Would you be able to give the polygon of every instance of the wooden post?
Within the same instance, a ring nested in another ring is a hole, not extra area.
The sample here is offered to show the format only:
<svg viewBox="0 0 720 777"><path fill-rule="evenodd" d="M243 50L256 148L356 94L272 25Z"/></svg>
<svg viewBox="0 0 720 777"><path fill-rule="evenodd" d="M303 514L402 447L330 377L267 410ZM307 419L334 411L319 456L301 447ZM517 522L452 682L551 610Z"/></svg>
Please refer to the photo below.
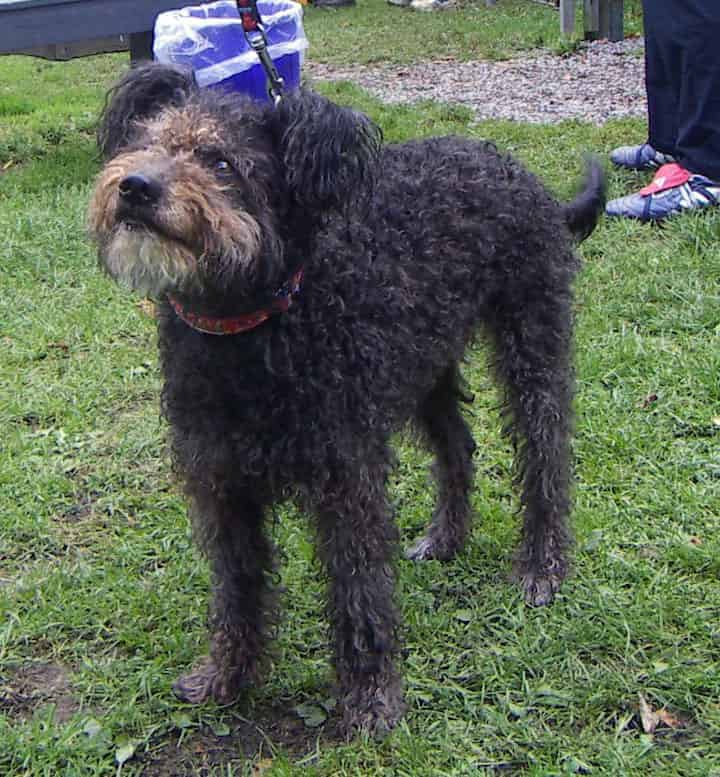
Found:
<svg viewBox="0 0 720 777"><path fill-rule="evenodd" d="M623 23L624 9L624 0L600 0L599 27L599 33L601 38L605 38L611 41L619 41L624 39L624 27Z"/></svg>
<svg viewBox="0 0 720 777"><path fill-rule="evenodd" d="M569 36L574 35L575 23L575 0L560 0L560 20L561 34Z"/></svg>
<svg viewBox="0 0 720 777"><path fill-rule="evenodd" d="M137 62L143 60L153 60L153 49L154 35L153 31L144 32L132 33L128 36L131 62Z"/></svg>
<svg viewBox="0 0 720 777"><path fill-rule="evenodd" d="M612 41L621 41L624 37L624 4L623 0L609 0L609 31L608 38Z"/></svg>
<svg viewBox="0 0 720 777"><path fill-rule="evenodd" d="M600 8L601 0L584 0L584 36L585 40L592 41L597 40L600 36Z"/></svg>

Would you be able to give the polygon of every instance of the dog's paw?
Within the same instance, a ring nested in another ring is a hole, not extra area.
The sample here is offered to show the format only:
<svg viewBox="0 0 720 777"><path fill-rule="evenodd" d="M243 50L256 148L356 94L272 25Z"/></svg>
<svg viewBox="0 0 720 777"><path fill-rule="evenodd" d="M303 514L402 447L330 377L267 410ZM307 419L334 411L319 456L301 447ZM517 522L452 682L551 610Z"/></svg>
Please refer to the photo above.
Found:
<svg viewBox="0 0 720 777"><path fill-rule="evenodd" d="M406 708L401 696L394 700L374 701L365 706L345 706L340 727L346 738L350 739L356 735L365 735L379 740L385 738L396 726L402 717Z"/></svg>
<svg viewBox="0 0 720 777"><path fill-rule="evenodd" d="M341 713L340 730L348 739L357 734L378 738L383 738L396 726L404 714L406 707L403 696L400 678L391 668L379 673L345 678L351 681L344 692L340 692L340 708Z"/></svg>
<svg viewBox="0 0 720 777"><path fill-rule="evenodd" d="M525 601L529 606L537 607L549 605L554 599L555 595L559 590L563 579L559 574L527 573L520 577L520 584L524 594Z"/></svg>
<svg viewBox="0 0 720 777"><path fill-rule="evenodd" d="M514 577L522 589L525 601L528 605L536 607L545 606L552 602L568 572L568 564L562 556L555 556L547 559L542 563L533 563L532 559L515 560Z"/></svg>
<svg viewBox="0 0 720 777"><path fill-rule="evenodd" d="M446 561L454 557L457 552L457 548L449 544L429 535L425 535L419 540L405 551L406 558L415 561L435 560Z"/></svg>
<svg viewBox="0 0 720 777"><path fill-rule="evenodd" d="M173 686L173 691L178 698L192 704L201 704L208 701L213 700L220 704L229 704L236 700L242 687L242 683L222 672L210 658L206 658L196 665L193 670L179 678Z"/></svg>

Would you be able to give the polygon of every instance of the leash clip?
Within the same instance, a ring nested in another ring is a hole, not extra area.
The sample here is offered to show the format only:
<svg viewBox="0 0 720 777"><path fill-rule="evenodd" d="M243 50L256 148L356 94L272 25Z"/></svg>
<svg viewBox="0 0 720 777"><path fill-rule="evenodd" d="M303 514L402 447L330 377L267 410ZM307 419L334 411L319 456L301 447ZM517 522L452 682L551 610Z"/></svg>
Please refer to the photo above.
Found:
<svg viewBox="0 0 720 777"><path fill-rule="evenodd" d="M242 23L244 35L248 43L257 55L264 70L268 81L268 93L276 106L281 100L284 87L284 82L268 52L268 42L257 5L257 0L236 0L237 9Z"/></svg>

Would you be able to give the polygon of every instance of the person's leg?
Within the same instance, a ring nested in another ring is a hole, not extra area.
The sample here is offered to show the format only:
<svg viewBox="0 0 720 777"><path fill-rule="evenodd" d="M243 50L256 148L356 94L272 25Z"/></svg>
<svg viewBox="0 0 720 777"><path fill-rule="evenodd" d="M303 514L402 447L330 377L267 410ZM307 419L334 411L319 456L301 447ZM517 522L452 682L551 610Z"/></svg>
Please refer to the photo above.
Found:
<svg viewBox="0 0 720 777"><path fill-rule="evenodd" d="M683 56L682 45L684 34L679 33L678 6L683 5L675 0L643 0L643 21L645 37L645 76L648 110L648 142L655 150L665 154L674 155L678 130L678 107L682 85L679 64Z"/></svg>
<svg viewBox="0 0 720 777"><path fill-rule="evenodd" d="M645 43L645 77L648 111L648 140L641 144L622 146L614 149L610 154L610 159L616 166L637 170L654 169L675 160L673 156L677 131L677 108L680 86L677 64L679 56L676 44L667 31L675 28L668 21L672 0L643 0Z"/></svg>
<svg viewBox="0 0 720 777"><path fill-rule="evenodd" d="M637 218L643 221L659 220L686 210L695 210L720 204L720 48L720 3L716 0L684 0L683 4L668 0L644 0L646 38L649 135L650 146L675 157L672 164L662 164L651 184L634 194L609 201L606 207L607 215Z"/></svg>
<svg viewBox="0 0 720 777"><path fill-rule="evenodd" d="M675 156L681 165L692 173L698 174L716 182L720 180L720 2L716 0L685 0L681 3L676 3L671 0L646 0L646 4L671 5L675 8L672 13L668 10L669 17L678 16L678 25L672 25L674 32L666 33L678 39L678 81L679 85L676 126Z"/></svg>

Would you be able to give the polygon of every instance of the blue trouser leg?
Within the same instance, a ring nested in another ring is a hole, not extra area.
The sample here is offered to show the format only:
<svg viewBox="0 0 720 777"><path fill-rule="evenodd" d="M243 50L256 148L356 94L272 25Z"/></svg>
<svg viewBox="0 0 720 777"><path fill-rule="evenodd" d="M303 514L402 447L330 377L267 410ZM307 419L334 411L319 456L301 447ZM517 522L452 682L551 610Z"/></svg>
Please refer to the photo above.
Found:
<svg viewBox="0 0 720 777"><path fill-rule="evenodd" d="M657 150L674 155L687 169L720 181L720 0L643 0L644 20L646 40L646 82L648 101L649 141Z"/></svg>

